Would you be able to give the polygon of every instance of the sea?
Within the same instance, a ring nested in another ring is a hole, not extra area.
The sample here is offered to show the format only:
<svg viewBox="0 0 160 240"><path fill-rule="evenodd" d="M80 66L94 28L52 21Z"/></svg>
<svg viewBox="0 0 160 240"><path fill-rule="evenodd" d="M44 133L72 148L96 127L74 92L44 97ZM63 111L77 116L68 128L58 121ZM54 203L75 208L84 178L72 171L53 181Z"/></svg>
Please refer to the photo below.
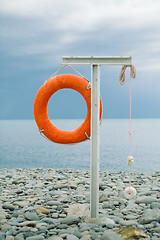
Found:
<svg viewBox="0 0 160 240"><path fill-rule="evenodd" d="M7 168L7 169L20 168L43 168L66 169L90 170L90 140L76 144L69 145L57 144L47 140L40 135L38 128L34 120L0 120L0 169ZM129 154L129 119L103 119L100 128L100 170L105 171L114 172L129 171L128 169L127 158ZM160 119L132 119L132 136L131 147L132 151L131 153L134 158L134 164L132 168L132 172L154 172L160 170ZM54 125L59 128L65 130L70 130L78 127L84 121L80 119L55 119L57 120L52 120Z"/></svg>

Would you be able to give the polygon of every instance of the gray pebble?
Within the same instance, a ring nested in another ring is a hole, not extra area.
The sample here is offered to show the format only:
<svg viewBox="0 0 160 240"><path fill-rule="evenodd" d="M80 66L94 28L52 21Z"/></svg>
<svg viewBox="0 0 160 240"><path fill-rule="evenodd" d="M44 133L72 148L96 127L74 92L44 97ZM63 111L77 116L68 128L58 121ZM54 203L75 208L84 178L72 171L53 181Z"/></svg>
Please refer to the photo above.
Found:
<svg viewBox="0 0 160 240"><path fill-rule="evenodd" d="M110 219L111 218L106 218L105 221L106 227L112 229L115 225L115 224L114 220Z"/></svg>
<svg viewBox="0 0 160 240"><path fill-rule="evenodd" d="M24 218L18 218L13 221L9 223L13 226L18 226L18 224L24 221Z"/></svg>
<svg viewBox="0 0 160 240"><path fill-rule="evenodd" d="M122 238L117 234L113 231L111 230L106 230L103 234L101 240L122 240Z"/></svg>
<svg viewBox="0 0 160 240"><path fill-rule="evenodd" d="M2 214L0 214L0 221L4 219L6 219L6 217Z"/></svg>
<svg viewBox="0 0 160 240"><path fill-rule="evenodd" d="M47 239L49 240L63 240L63 238L59 236L52 236Z"/></svg>
<svg viewBox="0 0 160 240"><path fill-rule="evenodd" d="M19 184L19 182L15 180L11 182L13 183L11 184L15 184L15 185Z"/></svg>
<svg viewBox="0 0 160 240"><path fill-rule="evenodd" d="M1 240L5 240L5 233L1 232L0 233L0 238Z"/></svg>
<svg viewBox="0 0 160 240"><path fill-rule="evenodd" d="M2 205L2 208L11 210L12 212L15 208L15 206L14 205L9 203L6 203Z"/></svg>
<svg viewBox="0 0 160 240"><path fill-rule="evenodd" d="M72 217L67 217L59 221L63 224L65 224L69 225L73 224L77 224L80 220L78 217L70 216Z"/></svg>
<svg viewBox="0 0 160 240"><path fill-rule="evenodd" d="M50 224L55 224L59 223L59 220L50 218L43 218L42 221L47 223Z"/></svg>
<svg viewBox="0 0 160 240"><path fill-rule="evenodd" d="M4 177L8 178L12 178L12 175L7 175Z"/></svg>
<svg viewBox="0 0 160 240"><path fill-rule="evenodd" d="M39 219L39 218L37 214L33 212L26 212L24 215L27 220L34 221L38 221Z"/></svg>
<svg viewBox="0 0 160 240"><path fill-rule="evenodd" d="M141 224L145 224L153 222L151 221L156 221L160 222L160 209L148 209L146 210L145 210L141 217L139 221Z"/></svg>
<svg viewBox="0 0 160 240"><path fill-rule="evenodd" d="M66 224L61 224L56 227L59 229L67 229L68 227L68 225Z"/></svg>
<svg viewBox="0 0 160 240"><path fill-rule="evenodd" d="M114 218L113 219L115 223L116 224L117 224L122 220L124 220L122 218L118 217Z"/></svg>
<svg viewBox="0 0 160 240"><path fill-rule="evenodd" d="M2 232L6 232L10 230L12 228L10 224L6 223L5 224L1 226L1 230Z"/></svg>
<svg viewBox="0 0 160 240"><path fill-rule="evenodd" d="M79 240L79 238L72 234L73 235L69 234L68 234L66 239L69 240Z"/></svg>
<svg viewBox="0 0 160 240"><path fill-rule="evenodd" d="M55 191L51 191L50 190L49 195L54 196L58 195L59 196L64 194L66 192L59 190L53 190Z"/></svg>
<svg viewBox="0 0 160 240"><path fill-rule="evenodd" d="M41 235L37 236L35 236L27 237L26 240L41 240L45 239L45 237Z"/></svg>
<svg viewBox="0 0 160 240"><path fill-rule="evenodd" d="M160 227L155 227L157 228L152 228L152 231L155 233L160 233Z"/></svg>
<svg viewBox="0 0 160 240"><path fill-rule="evenodd" d="M56 206L61 205L61 202L57 201L49 201L48 200L47 205L52 206Z"/></svg>
<svg viewBox="0 0 160 240"><path fill-rule="evenodd" d="M73 232L73 233L76 237L80 239L82 236L83 235L79 232Z"/></svg>
<svg viewBox="0 0 160 240"><path fill-rule="evenodd" d="M152 202L156 202L157 200L157 198L156 197L148 196L141 196L143 197L139 197L136 199L136 203L139 204L143 203L146 204L151 204Z"/></svg>
<svg viewBox="0 0 160 240"><path fill-rule="evenodd" d="M23 233L21 233L17 234L14 238L14 240L24 240L24 236Z"/></svg>
<svg viewBox="0 0 160 240"><path fill-rule="evenodd" d="M137 222L133 220L127 220L129 221L125 220L121 220L120 219L119 224L123 226L128 226L137 225Z"/></svg>
<svg viewBox="0 0 160 240"><path fill-rule="evenodd" d="M152 209L159 208L160 210L160 202L153 202L152 204L151 202L150 208Z"/></svg>
<svg viewBox="0 0 160 240"><path fill-rule="evenodd" d="M138 215L136 214L137 215L129 214L124 217L128 220L133 220L138 218Z"/></svg>

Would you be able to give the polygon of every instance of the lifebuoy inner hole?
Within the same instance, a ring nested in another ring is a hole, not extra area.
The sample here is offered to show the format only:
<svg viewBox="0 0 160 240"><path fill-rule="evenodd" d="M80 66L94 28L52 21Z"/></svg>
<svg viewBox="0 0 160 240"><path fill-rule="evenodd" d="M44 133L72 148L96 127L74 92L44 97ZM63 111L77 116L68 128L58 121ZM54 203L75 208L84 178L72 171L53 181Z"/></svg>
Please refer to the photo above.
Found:
<svg viewBox="0 0 160 240"><path fill-rule="evenodd" d="M61 89L53 94L49 100L47 110L50 121L58 128L64 130L71 130L75 129L81 125L86 117L87 111L87 106L85 101L82 95L78 92L74 90L70 89ZM74 119L70 122L69 119ZM67 122L66 118L67 119L69 120ZM62 120L65 119L65 121Z"/></svg>

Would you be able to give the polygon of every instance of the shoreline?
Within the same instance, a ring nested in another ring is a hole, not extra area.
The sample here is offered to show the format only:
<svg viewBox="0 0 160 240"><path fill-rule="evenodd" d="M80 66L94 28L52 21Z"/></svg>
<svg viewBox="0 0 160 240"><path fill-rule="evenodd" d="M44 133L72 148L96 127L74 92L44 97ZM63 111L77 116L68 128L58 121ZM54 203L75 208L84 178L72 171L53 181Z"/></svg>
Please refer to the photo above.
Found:
<svg viewBox="0 0 160 240"><path fill-rule="evenodd" d="M124 190L129 184L129 176L128 172L112 172L100 171L99 186L99 216L100 221L94 222L90 220L89 206L90 202L90 171L86 170L41 168L7 169L0 169L0 239L17 240L21 240L25 239L30 240L53 239L57 240L68 239L78 240L101 239L125 239L123 235L120 231L130 231L136 228L139 232L139 236L156 240L159 239L160 231L160 171L149 173L132 173L132 186L136 189L137 193L136 197L130 200L126 199L124 194Z"/></svg>
<svg viewBox="0 0 160 240"><path fill-rule="evenodd" d="M63 167L59 168L43 167L24 167L20 168L20 167L15 168L11 168L3 167L4 168L0 168L0 174L1 176L1 171L3 171L3 170L7 172L12 171L20 171L25 170L23 171L31 170L35 171L39 170L46 171L44 170L49 171L62 171L60 170L67 171L77 171L82 172L80 171L85 171L90 173L90 169L86 168L82 169L72 168L67 168ZM137 171L133 168L131 173L134 174L140 174L149 175L149 174L151 175L157 173L159 173L160 171L160 170L150 171ZM114 174L123 173L121 174L125 173L126 175L129 174L129 167L128 170L119 171L115 170L116 171L112 170L104 170L100 169L99 172L100 173L109 173L113 174L116 173Z"/></svg>

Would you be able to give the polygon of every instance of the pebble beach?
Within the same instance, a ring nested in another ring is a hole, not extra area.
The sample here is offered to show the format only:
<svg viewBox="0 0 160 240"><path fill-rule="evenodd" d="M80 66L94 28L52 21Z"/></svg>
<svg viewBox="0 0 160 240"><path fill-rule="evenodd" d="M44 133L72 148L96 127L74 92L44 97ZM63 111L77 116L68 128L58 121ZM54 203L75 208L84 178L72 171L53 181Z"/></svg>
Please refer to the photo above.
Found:
<svg viewBox="0 0 160 240"><path fill-rule="evenodd" d="M0 239L15 240L41 240L45 239L52 240L61 240L65 239L70 240L93 240L150 239L156 240L160 238L160 171L152 173L132 173L132 186L136 189L137 193L136 198L127 200L124 193L125 188L129 185L129 178L127 172L108 172L100 171L99 184L99 219L90 219L90 172L86 170L62 169L47 169L37 168L35 169L0 169Z"/></svg>

